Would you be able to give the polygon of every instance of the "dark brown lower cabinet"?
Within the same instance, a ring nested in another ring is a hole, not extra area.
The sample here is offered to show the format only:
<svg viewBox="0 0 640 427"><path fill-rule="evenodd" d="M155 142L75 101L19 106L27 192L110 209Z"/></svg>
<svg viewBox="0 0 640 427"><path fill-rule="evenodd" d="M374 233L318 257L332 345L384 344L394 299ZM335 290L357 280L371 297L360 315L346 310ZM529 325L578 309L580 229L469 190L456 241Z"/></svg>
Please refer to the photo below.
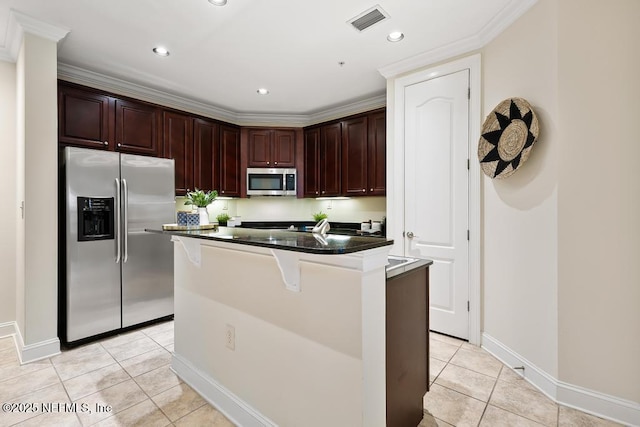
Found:
<svg viewBox="0 0 640 427"><path fill-rule="evenodd" d="M429 271L428 267L419 268L387 280L386 289L386 361L387 427L416 427L423 419L423 397L428 390L429 371L428 346L428 317Z"/></svg>

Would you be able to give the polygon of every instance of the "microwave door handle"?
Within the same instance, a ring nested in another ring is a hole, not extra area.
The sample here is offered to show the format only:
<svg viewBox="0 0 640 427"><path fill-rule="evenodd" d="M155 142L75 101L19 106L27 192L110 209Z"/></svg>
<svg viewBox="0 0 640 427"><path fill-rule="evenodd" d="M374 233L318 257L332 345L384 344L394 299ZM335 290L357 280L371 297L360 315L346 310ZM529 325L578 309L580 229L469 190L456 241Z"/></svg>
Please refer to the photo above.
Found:
<svg viewBox="0 0 640 427"><path fill-rule="evenodd" d="M121 191L120 186L120 182L118 178L115 178L116 193L115 208L115 216L116 214L115 223L116 249L116 256L115 263L119 263L121 258L121 239L120 224L121 220L120 209Z"/></svg>

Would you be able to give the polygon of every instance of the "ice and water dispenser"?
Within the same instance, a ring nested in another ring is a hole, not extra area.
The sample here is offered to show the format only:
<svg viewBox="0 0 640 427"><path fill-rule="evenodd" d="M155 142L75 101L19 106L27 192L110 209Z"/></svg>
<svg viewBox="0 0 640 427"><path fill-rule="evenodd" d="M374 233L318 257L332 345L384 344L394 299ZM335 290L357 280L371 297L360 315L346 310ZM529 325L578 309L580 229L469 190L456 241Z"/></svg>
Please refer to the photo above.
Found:
<svg viewBox="0 0 640 427"><path fill-rule="evenodd" d="M86 241L114 239L114 197L103 198L91 197L77 197L78 225L78 241Z"/></svg>

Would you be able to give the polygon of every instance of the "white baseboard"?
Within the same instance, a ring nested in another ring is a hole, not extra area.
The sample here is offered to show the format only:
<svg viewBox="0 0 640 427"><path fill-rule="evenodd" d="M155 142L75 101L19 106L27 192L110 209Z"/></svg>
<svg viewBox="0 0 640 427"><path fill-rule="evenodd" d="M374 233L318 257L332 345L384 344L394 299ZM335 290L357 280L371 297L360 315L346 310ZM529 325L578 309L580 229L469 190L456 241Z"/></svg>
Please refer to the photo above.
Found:
<svg viewBox="0 0 640 427"><path fill-rule="evenodd" d="M200 371L188 362L173 352L171 368L181 379L196 391L206 400L227 417L232 422L236 425L243 427L277 427L277 424L267 418L244 401L228 390L212 378Z"/></svg>
<svg viewBox="0 0 640 427"><path fill-rule="evenodd" d="M518 366L524 367L524 376L520 370L514 370L539 390L557 403L574 408L593 415L627 425L634 426L640 426L640 404L560 381L547 373L488 334L482 333L482 347L501 361L506 365L512 368Z"/></svg>
<svg viewBox="0 0 640 427"><path fill-rule="evenodd" d="M8 337L11 336L15 335L17 329L17 325L15 321L11 321L11 322L0 323L0 338Z"/></svg>
<svg viewBox="0 0 640 427"><path fill-rule="evenodd" d="M47 358L55 355L60 354L60 342L58 338L56 338L32 344L25 345L19 328L16 322L14 321L0 324L0 337L13 336L14 342L21 365L27 363Z"/></svg>

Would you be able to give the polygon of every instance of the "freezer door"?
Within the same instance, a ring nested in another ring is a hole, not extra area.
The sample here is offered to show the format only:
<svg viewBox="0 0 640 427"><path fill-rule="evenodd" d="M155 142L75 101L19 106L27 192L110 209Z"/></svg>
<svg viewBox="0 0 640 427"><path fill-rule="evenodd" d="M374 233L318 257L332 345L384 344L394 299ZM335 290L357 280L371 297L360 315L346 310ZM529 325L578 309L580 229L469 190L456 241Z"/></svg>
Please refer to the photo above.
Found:
<svg viewBox="0 0 640 427"><path fill-rule="evenodd" d="M122 205L123 231L122 294L122 318L123 328L173 314L173 245L168 236L144 232L145 228L161 228L162 224L175 222L174 173L174 160L121 154L121 173L123 201Z"/></svg>
<svg viewBox="0 0 640 427"><path fill-rule="evenodd" d="M65 176L65 193L66 215L65 221L66 255L66 278L63 288L66 322L66 341L69 342L121 328L121 307L120 266L117 260L117 227L113 227L116 234L96 236L97 225L91 232L89 225L80 223L83 219L88 222L90 212L82 212L90 207L98 214L96 225L108 218L98 209L105 209L96 202L117 205L117 179L119 175L119 157L116 153L67 147L64 152ZM85 236L92 233L92 238L87 239L79 235L78 230L84 230Z"/></svg>

